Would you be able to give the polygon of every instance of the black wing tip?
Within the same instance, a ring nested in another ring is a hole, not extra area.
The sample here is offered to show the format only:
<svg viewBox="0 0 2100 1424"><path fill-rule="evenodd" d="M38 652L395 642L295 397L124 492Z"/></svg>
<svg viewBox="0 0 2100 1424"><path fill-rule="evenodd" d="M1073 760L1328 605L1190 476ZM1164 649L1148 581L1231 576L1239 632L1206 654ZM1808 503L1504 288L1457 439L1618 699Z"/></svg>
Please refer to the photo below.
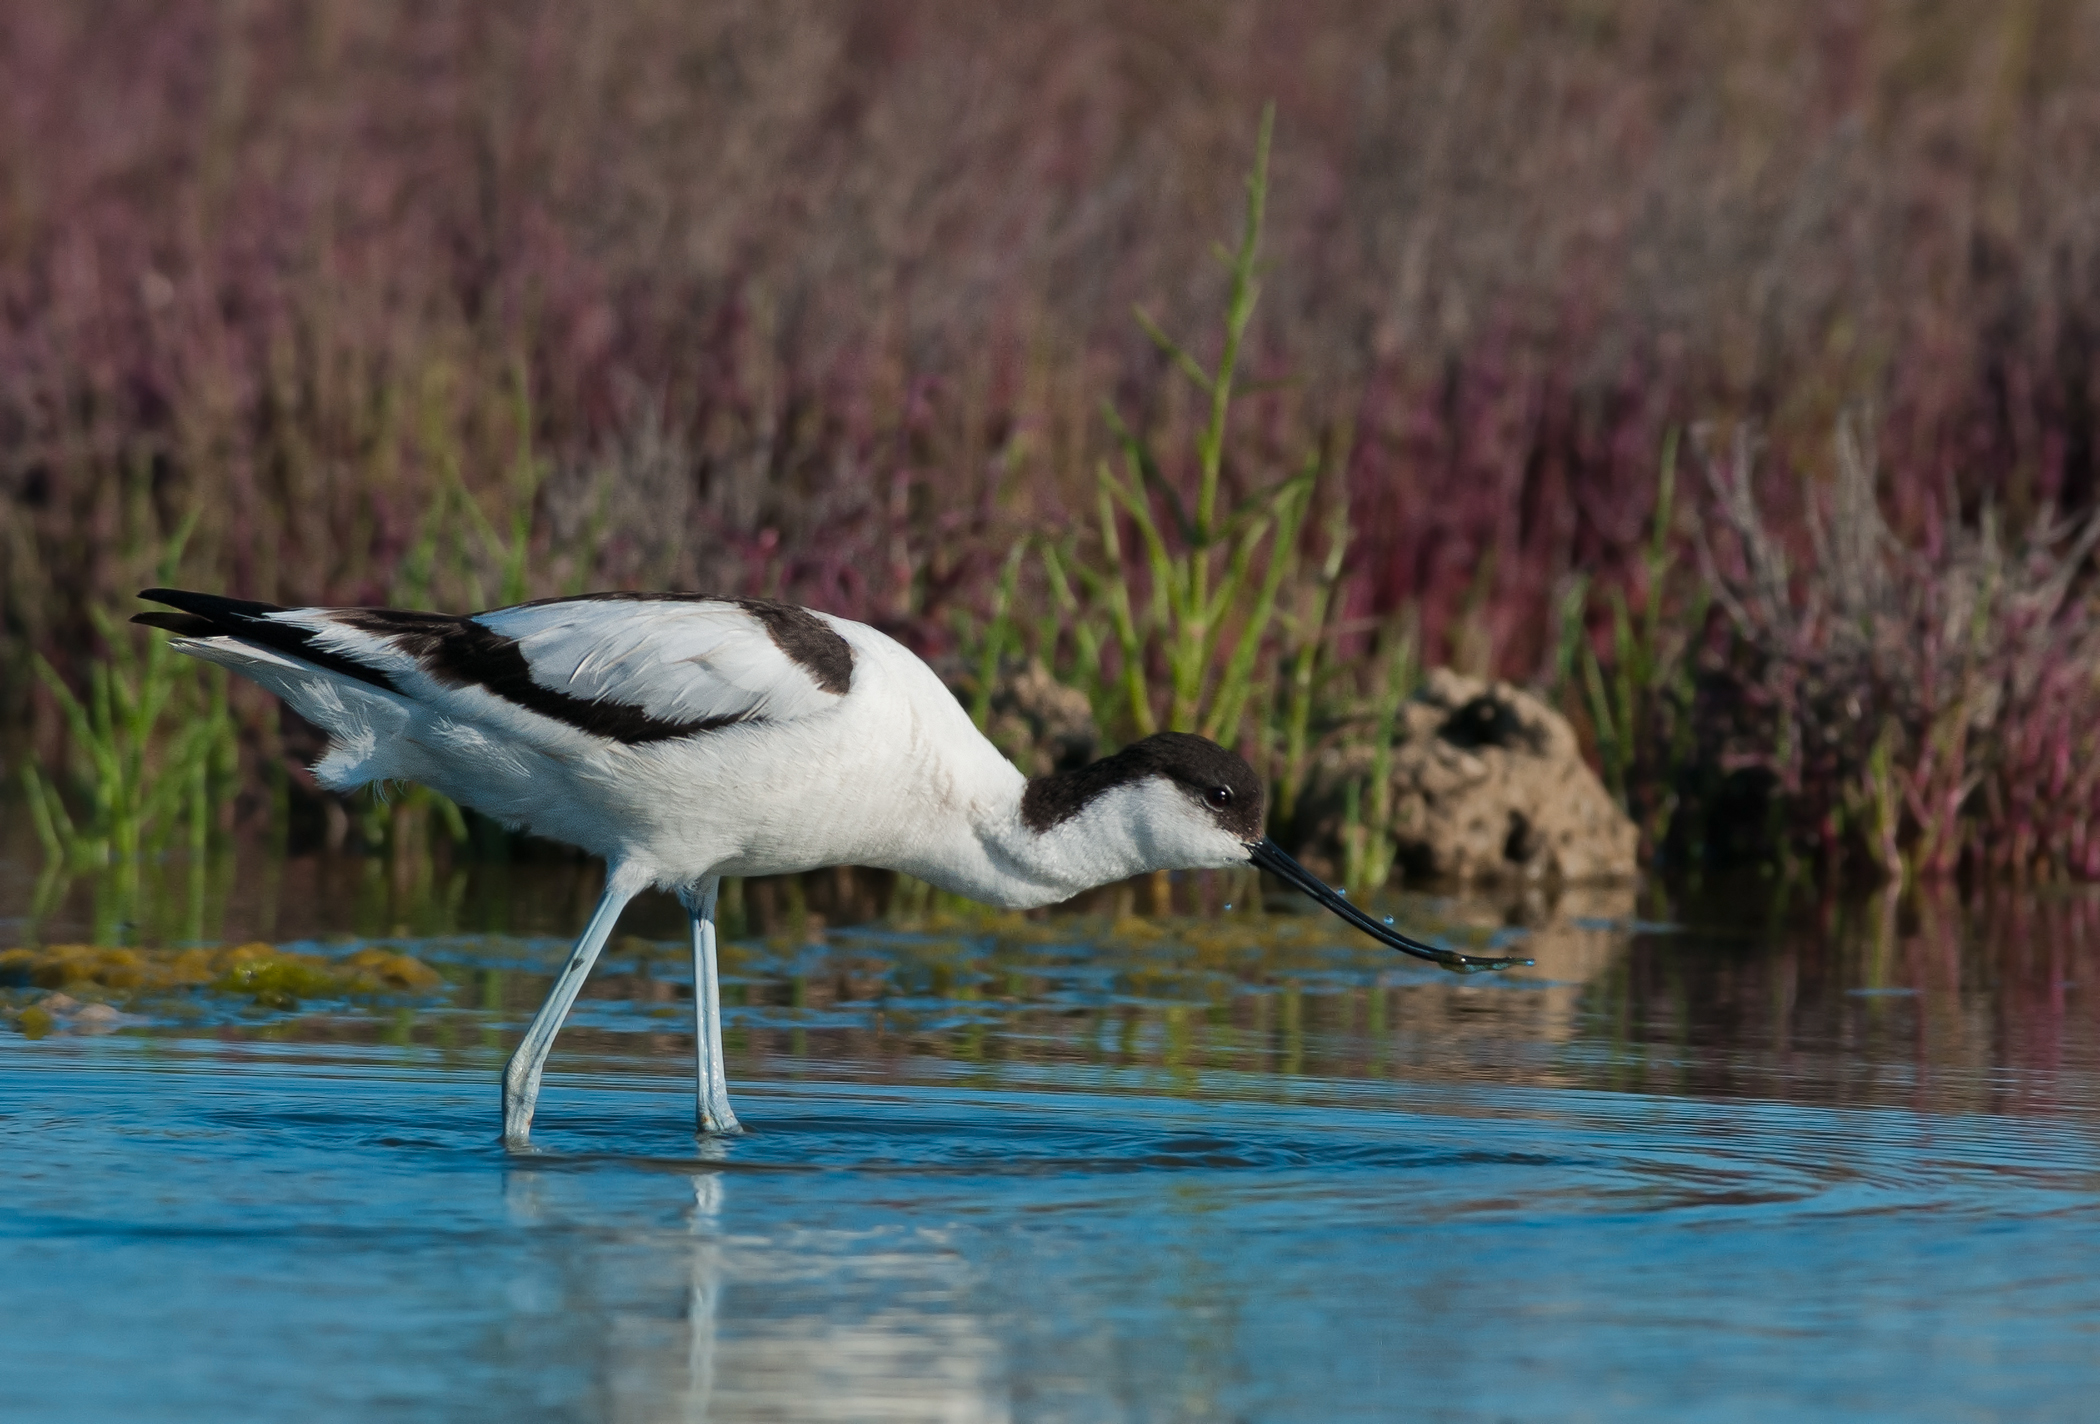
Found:
<svg viewBox="0 0 2100 1424"><path fill-rule="evenodd" d="M139 612L130 618L131 623L162 630L179 636L191 638L206 638L215 636L222 632L221 626L207 618L188 613L156 611Z"/></svg>
<svg viewBox="0 0 2100 1424"><path fill-rule="evenodd" d="M185 590L163 587L151 587L139 591L137 595L139 599L193 612L201 612L201 605L229 601L218 596Z"/></svg>
<svg viewBox="0 0 2100 1424"><path fill-rule="evenodd" d="M285 611L281 606L260 601L239 599L217 594L161 587L143 589L137 595L140 599L165 605L214 622L221 622L229 618L251 619L259 616Z"/></svg>
<svg viewBox="0 0 2100 1424"><path fill-rule="evenodd" d="M391 692L399 690L384 670L368 667L345 655L315 645L314 630L301 624L273 619L269 616L287 611L278 605L199 592L165 588L143 589L138 597L174 606L179 612L148 611L135 615L131 621L193 638L226 638L276 651L321 669Z"/></svg>

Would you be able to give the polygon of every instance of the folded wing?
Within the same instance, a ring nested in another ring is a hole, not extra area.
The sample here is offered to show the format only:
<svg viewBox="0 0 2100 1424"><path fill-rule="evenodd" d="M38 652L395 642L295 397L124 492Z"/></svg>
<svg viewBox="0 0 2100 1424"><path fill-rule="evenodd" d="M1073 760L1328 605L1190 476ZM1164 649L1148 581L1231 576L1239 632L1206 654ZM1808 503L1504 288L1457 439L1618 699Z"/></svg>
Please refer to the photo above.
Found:
<svg viewBox="0 0 2100 1424"><path fill-rule="evenodd" d="M470 616L383 609L291 609L176 590L154 589L141 595L181 610L180 614L144 613L136 619L200 641L225 639L280 654L319 669L470 719L511 721L518 711L609 741L631 745L695 735L740 722L797 720L835 704L851 687L853 655L844 638L817 613L769 602L662 595L595 595L523 605Z"/></svg>

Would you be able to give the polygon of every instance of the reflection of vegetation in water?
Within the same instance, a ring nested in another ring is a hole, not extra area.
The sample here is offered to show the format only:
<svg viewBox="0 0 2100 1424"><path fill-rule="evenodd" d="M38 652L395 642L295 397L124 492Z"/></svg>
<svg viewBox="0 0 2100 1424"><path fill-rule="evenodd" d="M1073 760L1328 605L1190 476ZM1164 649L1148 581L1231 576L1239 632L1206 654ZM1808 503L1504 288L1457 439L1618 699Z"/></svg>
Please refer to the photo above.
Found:
<svg viewBox="0 0 2100 1424"><path fill-rule="evenodd" d="M1098 913L1026 918L936 904L896 886L894 899L919 902L917 913L838 930L825 922L852 914L846 890L870 893L864 876L815 903L794 880L746 885L748 937L723 946L730 1047L767 1076L805 1076L838 1059L938 1061L989 1081L1031 1062L1168 1070L1178 1092L1197 1092L1215 1070L1375 1074L1363 1043L1340 1057L1322 1035L1361 1039L1367 1025L1409 1026L1414 1016L1397 999L1447 976L1406 966L1322 917L1216 911L1235 886L1191 877L1181 886L1184 909L1210 905L1210 916L1138 917L1130 887L1100 896ZM563 932L532 940L490 929L509 874L458 877L440 893L402 902L380 867L350 862L315 919L362 922L369 936L330 954L299 943L264 963L255 949L21 948L0 965L5 1001L20 1011L51 990L116 1006L148 1033L193 1022L198 995L234 996L227 1032L492 1049L511 1040L543 996L572 915L556 904L529 911L544 929L561 920ZM617 939L562 1042L577 1053L685 1053L690 1041L690 958L668 918L652 923L645 909L629 926L652 933ZM1496 939L1500 915L1469 928L1465 915L1416 905L1409 926L1474 946ZM417 979L388 987L319 977L374 973L403 949L444 976L442 987ZM419 1010L381 1022L343 997L422 988ZM1568 995L1549 987L1499 996L1536 1018ZM280 899L312 898L311 866L278 866ZM560 898L588 898L587 881Z"/></svg>
<svg viewBox="0 0 2100 1424"><path fill-rule="evenodd" d="M1682 905L1625 890L1385 903L1409 930L1483 948L1522 924L1536 970L1467 981L1395 959L1324 915L1254 911L1226 876L1177 878L1172 915L1140 915L1151 886L1112 887L1080 911L1028 916L986 912L871 875L744 883L741 931L722 946L727 1043L738 1078L755 1081L873 1076L1011 1086L1068 1082L1177 1095L1269 1095L1312 1080L1493 1081L1577 1084L1637 1092L1767 1095L1835 1102L1923 1101L1955 1110L2050 1098L2050 1074L2091 1032L2079 985L2100 981L2100 899L2070 892L1987 895L1970 901L1924 889L1802 906L1775 900ZM595 872L568 864L465 867L405 889L375 860L325 858L210 867L220 884L200 937L185 866L149 868L127 941L82 935L113 870L89 879L46 939L0 956L0 1008L21 1030L214 1035L398 1047L498 1062L535 1010L596 888ZM585 992L558 1051L568 1063L682 1063L691 1048L690 962L675 904L639 901Z"/></svg>
<svg viewBox="0 0 2100 1424"><path fill-rule="evenodd" d="M219 936L235 885L236 857L228 847L216 847L199 856L125 860L79 872L63 861L46 861L22 923L21 938L32 944L41 939L41 925L70 908L79 890L86 891L86 933L95 943L199 943ZM270 878L266 864L258 881L243 888L250 897L260 888L266 896Z"/></svg>

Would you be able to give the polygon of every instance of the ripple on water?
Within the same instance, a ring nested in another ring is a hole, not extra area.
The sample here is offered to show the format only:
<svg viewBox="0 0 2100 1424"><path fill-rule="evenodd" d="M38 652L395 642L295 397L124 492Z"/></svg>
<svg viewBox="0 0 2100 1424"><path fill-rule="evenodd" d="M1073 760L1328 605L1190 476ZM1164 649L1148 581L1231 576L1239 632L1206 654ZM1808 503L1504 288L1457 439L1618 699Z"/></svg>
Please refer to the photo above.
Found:
<svg viewBox="0 0 2100 1424"><path fill-rule="evenodd" d="M1401 1398L1466 1399L1462 1414L1562 1417L1570 1396L1665 1411L1692 1398L1672 1361L1747 1339L1766 1340L1764 1368L1728 1353L1709 1381L1773 1408L1813 1404L1840 1382L1875 1381L1888 1416L1932 1417L1931 1381L2029 1406L2088 1372L2100 1290L2065 1254L2100 1248L2092 1143L2049 1122L1467 1084L1335 1085L1330 1100L1292 1103L914 1085L750 1084L740 1099L750 1133L695 1147L681 1078L607 1071L550 1078L537 1153L513 1157L494 1143L488 1066L389 1061L372 1050L223 1052L107 1041L0 1051L0 1157L13 1165L0 1248L9 1351L84 1372L109 1327L125 1329L131 1371L72 1378L75 1402L141 1419L190 1394L152 1361L206 1358L258 1408L297 1398L298 1360L460 1418L525 1407L514 1379L578 1402L600 1387L651 1416L702 1393L714 1418L763 1417L792 1400L888 1399L899 1417L1009 1418L1017 1392L1099 1418L1108 1391L1203 1387L1219 1411L1264 1418L1377 1417ZM57 1250L68 1263L63 1300L27 1269ZM223 1337L253 1342L236 1361L213 1351ZM822 1369L788 1367L810 1351L828 1351ZM1979 1298L2020 1308L1977 1317Z"/></svg>
<svg viewBox="0 0 2100 1424"><path fill-rule="evenodd" d="M696 1145L690 1131L688 980L676 946L619 944L558 1048L530 1155L495 1142L497 1068L565 946L488 936L399 943L447 975L442 994L273 1009L230 1000L124 1006L151 1025L91 1041L64 1024L39 1043L0 1035L0 1365L10 1418L475 1417L1094 1419L1098 1418L2070 1418L2100 1387L2100 1056L2074 984L2091 968L2009 957L1989 973L1941 978L1948 953L1796 957L1634 923L1625 907L1569 930L1531 977L1459 982L1320 937L1198 924L1104 948L1055 925L978 934L835 933L828 944L734 945L729 1045L746 1136Z"/></svg>

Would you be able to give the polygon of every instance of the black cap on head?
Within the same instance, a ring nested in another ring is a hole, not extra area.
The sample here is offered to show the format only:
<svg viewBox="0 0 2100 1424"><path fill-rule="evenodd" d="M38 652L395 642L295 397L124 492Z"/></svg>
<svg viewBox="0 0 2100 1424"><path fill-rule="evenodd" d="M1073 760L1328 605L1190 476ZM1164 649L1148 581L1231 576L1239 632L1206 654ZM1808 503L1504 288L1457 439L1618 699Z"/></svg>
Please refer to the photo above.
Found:
<svg viewBox="0 0 2100 1424"><path fill-rule="evenodd" d="M1156 778L1174 782L1215 816L1222 828L1249 844L1262 838L1265 819L1265 797L1262 782L1243 758L1204 737L1170 731L1149 736L1108 757L1079 769L1029 781L1021 806L1023 823L1039 834L1079 814L1096 799L1114 788Z"/></svg>

